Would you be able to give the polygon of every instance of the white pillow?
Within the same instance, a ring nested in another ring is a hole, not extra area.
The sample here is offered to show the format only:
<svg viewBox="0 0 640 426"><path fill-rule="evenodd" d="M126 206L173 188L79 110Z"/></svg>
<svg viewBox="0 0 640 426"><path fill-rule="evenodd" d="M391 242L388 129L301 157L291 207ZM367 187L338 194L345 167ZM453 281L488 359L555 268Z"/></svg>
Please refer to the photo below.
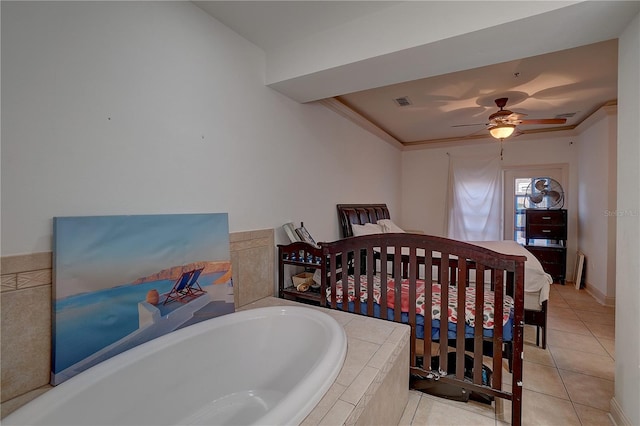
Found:
<svg viewBox="0 0 640 426"><path fill-rule="evenodd" d="M384 232L382 227L380 225L371 223L367 223L363 225L353 224L351 225L353 234L354 236L358 236L375 234L379 234Z"/></svg>
<svg viewBox="0 0 640 426"><path fill-rule="evenodd" d="M402 233L406 232L389 219L382 219L377 221L377 224L380 225L384 233Z"/></svg>

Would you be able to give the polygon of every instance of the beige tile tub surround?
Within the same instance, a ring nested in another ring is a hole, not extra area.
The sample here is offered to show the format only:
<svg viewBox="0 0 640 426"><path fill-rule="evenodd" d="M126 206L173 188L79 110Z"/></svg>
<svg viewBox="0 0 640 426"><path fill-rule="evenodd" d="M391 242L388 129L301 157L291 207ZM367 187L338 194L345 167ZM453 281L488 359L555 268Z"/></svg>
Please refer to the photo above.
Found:
<svg viewBox="0 0 640 426"><path fill-rule="evenodd" d="M232 266L232 277L234 285L234 295L236 307L240 307L269 296L275 296L275 252L274 229L262 230L230 233L230 246Z"/></svg>
<svg viewBox="0 0 640 426"><path fill-rule="evenodd" d="M50 372L52 299L52 252L2 257L0 263L1 292L0 297L1 320L0 329L0 360L0 419L48 389ZM240 307L265 297L274 295L275 247L273 229L230 233L230 247L236 307Z"/></svg>
<svg viewBox="0 0 640 426"><path fill-rule="evenodd" d="M400 420L407 404L409 393L409 346L410 328L405 325L328 309L313 307L329 314L343 326L347 335L348 347L345 362L335 382L315 408L302 423L303 426L320 425L396 425ZM285 305L300 306L300 303L269 297L243 307L242 310L268 306L278 306Z"/></svg>
<svg viewBox="0 0 640 426"><path fill-rule="evenodd" d="M43 386L49 382L51 341L51 253L37 253L28 255L3 257L0 262L2 287L0 295L1 324L0 355L2 361L0 365L0 397L3 402Z"/></svg>

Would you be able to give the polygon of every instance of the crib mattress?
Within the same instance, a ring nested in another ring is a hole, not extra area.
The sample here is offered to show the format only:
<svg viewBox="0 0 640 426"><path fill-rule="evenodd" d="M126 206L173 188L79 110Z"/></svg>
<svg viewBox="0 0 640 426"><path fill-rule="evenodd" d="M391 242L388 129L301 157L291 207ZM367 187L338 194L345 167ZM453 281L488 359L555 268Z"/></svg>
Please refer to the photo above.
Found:
<svg viewBox="0 0 640 426"><path fill-rule="evenodd" d="M503 339L505 342L513 340L513 311L511 315L504 324L503 329ZM431 326L431 340L439 342L441 333L440 328L441 320L432 319ZM374 303L374 317L390 320L394 320L394 308L387 308L387 315L382 318L380 314L381 310L380 304ZM424 315L416 315L416 337L419 339L424 339ZM457 323L447 322L447 339L451 340L456 339ZM474 337L475 328L465 324L465 338L470 339ZM493 338L493 328L489 329L483 328L483 336L486 338ZM401 322L409 324L409 314L404 311L401 315ZM348 311L352 313L356 313L355 302L351 301L348 305ZM360 314L367 315L367 305L361 304ZM337 308L342 310L342 303L337 303Z"/></svg>
<svg viewBox="0 0 640 426"><path fill-rule="evenodd" d="M446 309L447 332L448 338L455 338L459 314L457 310L458 304L457 287L448 286L448 303L442 307L442 289L440 284L432 283L431 306L432 340L440 340L440 326L443 311ZM487 286L484 290L483 333L484 337L492 337L496 320L495 305L495 295ZM465 310L463 314L466 337L473 337L475 322L475 299L476 289L473 285L465 288ZM430 311L425 305L425 282L421 280L416 280L416 331L419 338L424 338L424 315ZM512 337L512 323L514 300L509 296L504 294L502 316L498 311L498 319L502 318L503 332L503 338L510 341ZM394 316L395 302L395 278L388 276L386 280L387 290L387 314L382 318L392 320ZM402 322L408 323L409 299L409 279L401 279L401 318ZM374 275L373 280L374 317L381 318L381 279L380 275ZM356 285L354 276L349 276L347 290L348 309L352 312L356 312ZM360 276L360 290L361 314L367 314L368 287L365 276ZM338 281L336 288L337 299L343 301L343 289L342 282ZM327 300L331 300L331 288L327 288ZM342 310L342 303L338 306Z"/></svg>

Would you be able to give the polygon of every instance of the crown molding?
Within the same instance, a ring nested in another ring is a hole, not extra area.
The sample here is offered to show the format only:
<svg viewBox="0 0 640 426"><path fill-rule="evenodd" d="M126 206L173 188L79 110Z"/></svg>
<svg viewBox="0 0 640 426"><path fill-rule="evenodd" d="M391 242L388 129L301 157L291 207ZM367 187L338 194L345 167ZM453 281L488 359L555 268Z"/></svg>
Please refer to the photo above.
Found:
<svg viewBox="0 0 640 426"><path fill-rule="evenodd" d="M473 144L484 143L489 144L497 141L488 134L463 137L455 137L403 142L398 139L371 121L336 98L326 98L316 102L338 113L360 127L394 146L402 150L412 150L432 148L439 148L447 146L463 146ZM526 135L547 134L559 132L565 133L556 136L573 136L580 133L602 118L613 115L617 113L617 100L612 100L607 102L587 115L583 120L573 125L557 127L525 130L520 130L520 135Z"/></svg>
<svg viewBox="0 0 640 426"><path fill-rule="evenodd" d="M363 116L335 98L328 98L317 101L316 102L330 109L349 120L360 127L376 136L395 147L403 150L404 144L387 132L373 123Z"/></svg>

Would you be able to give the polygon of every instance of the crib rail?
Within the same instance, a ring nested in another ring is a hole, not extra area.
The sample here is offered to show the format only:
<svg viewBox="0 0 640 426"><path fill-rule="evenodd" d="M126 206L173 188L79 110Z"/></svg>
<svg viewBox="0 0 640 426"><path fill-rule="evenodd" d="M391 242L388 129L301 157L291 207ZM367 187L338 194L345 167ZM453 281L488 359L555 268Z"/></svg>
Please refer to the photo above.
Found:
<svg viewBox="0 0 640 426"><path fill-rule="evenodd" d="M526 257L499 253L464 242L420 234L377 234L349 238L327 243L321 243L325 264L321 287L322 303L334 309L340 309L397 322L407 323L411 327L410 368L412 374L462 386L467 390L512 401L512 424L516 425L521 423L523 328L524 324L524 264ZM440 339L432 339L431 305L433 297L432 283L440 284ZM505 342L502 324L502 308L506 295L513 297L513 340ZM475 325L472 339L465 337L467 331L464 319L469 287L474 287ZM496 312L492 338L483 334L484 306L493 294ZM455 338L449 340L447 322L449 303L453 303L458 314L455 330ZM504 390L502 384L503 354L507 358L513 377L511 391ZM424 296L423 339L419 339L417 333L418 318L416 303L420 296L418 288ZM487 352L491 354L491 369L493 373L490 383L483 375L483 357ZM465 374L465 353L473 357L473 375ZM376 306L374 281L377 276L383 284L379 286L378 313ZM352 276L354 293L351 308L349 302L348 276ZM455 371L450 373L449 359L449 352L455 352ZM449 293L456 291L458 296L449 302ZM394 314L389 314L392 305ZM401 291L404 284L406 291Z"/></svg>

